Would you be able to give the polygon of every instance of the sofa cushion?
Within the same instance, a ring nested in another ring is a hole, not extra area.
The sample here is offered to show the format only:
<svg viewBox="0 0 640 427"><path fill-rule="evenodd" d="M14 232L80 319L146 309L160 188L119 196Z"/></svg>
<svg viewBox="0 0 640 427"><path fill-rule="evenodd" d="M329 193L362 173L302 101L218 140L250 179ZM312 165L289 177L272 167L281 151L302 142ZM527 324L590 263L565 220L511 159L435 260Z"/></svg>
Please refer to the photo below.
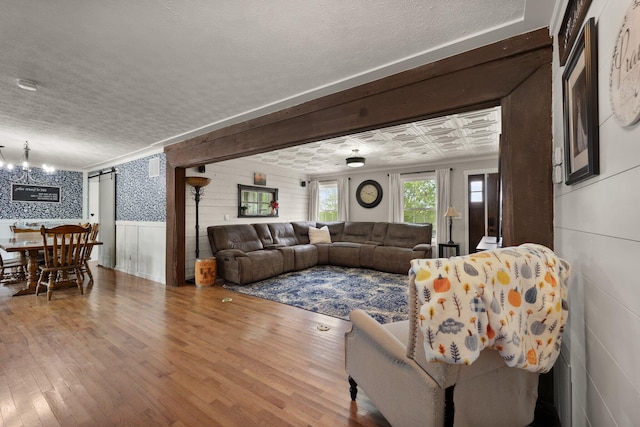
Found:
<svg viewBox="0 0 640 427"><path fill-rule="evenodd" d="M372 262L376 269L383 271L401 274L407 274L411 266L411 260L418 258L428 258L425 255L425 251L415 251L409 248L390 246L376 246L373 254L373 258Z"/></svg>
<svg viewBox="0 0 640 427"><path fill-rule="evenodd" d="M262 242L263 246L272 245L274 244L273 238L269 229L268 224L264 223L257 223L252 225L256 231L258 236Z"/></svg>
<svg viewBox="0 0 640 427"><path fill-rule="evenodd" d="M328 227L324 226L319 229L311 226L308 228L309 236L309 243L313 244L324 243L332 243L331 238Z"/></svg>
<svg viewBox="0 0 640 427"><path fill-rule="evenodd" d="M342 235L341 241L347 242L358 243L364 243L371 240L372 231L375 223L371 222L345 222L344 229Z"/></svg>
<svg viewBox="0 0 640 427"><path fill-rule="evenodd" d="M217 226L208 227L208 232L210 235L210 240L213 239L217 251L228 249L238 249L247 252L257 251L263 249L263 245L254 227L249 224L237 224L233 225Z"/></svg>
<svg viewBox="0 0 640 427"><path fill-rule="evenodd" d="M346 242L334 242L329 247L329 264L348 267L360 267L360 250L362 245L358 243Z"/></svg>
<svg viewBox="0 0 640 427"><path fill-rule="evenodd" d="M345 223L343 222L326 222L328 223L317 222L316 228L320 228L326 225L329 229L330 234L331 236L332 242L341 241L342 239L342 235Z"/></svg>
<svg viewBox="0 0 640 427"><path fill-rule="evenodd" d="M431 242L431 224L419 224L397 223L392 223L388 225L386 236L384 240L384 246L392 246L404 248L412 248L418 244Z"/></svg>
<svg viewBox="0 0 640 427"><path fill-rule="evenodd" d="M388 227L390 223L384 222L379 223L375 223L372 230L371 239L369 239L373 242L377 242L381 244L384 242Z"/></svg>
<svg viewBox="0 0 640 427"><path fill-rule="evenodd" d="M304 245L296 245L292 247L295 257L294 270L301 270L312 267L318 264L318 249L316 245L310 244L306 244Z"/></svg>
<svg viewBox="0 0 640 427"><path fill-rule="evenodd" d="M299 244L306 244L310 243L309 241L308 228L311 226L316 228L316 223L311 221L304 221L300 222L293 222L291 223L294 229L295 234Z"/></svg>
<svg viewBox="0 0 640 427"><path fill-rule="evenodd" d="M268 226L275 244L282 244L288 246L293 246L299 244L295 234L294 229L291 223L269 223Z"/></svg>

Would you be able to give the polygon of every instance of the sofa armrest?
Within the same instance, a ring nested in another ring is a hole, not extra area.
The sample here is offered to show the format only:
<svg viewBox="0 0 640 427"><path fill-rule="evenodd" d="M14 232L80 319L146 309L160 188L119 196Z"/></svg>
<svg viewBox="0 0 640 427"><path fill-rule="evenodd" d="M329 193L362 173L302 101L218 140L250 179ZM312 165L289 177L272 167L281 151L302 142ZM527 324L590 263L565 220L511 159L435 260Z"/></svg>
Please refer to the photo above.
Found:
<svg viewBox="0 0 640 427"><path fill-rule="evenodd" d="M286 245L282 244L266 244L268 245L264 245L264 249L267 250L273 250L286 247Z"/></svg>
<svg viewBox="0 0 640 427"><path fill-rule="evenodd" d="M421 244L415 245L413 248L414 251L425 251L430 253L432 249L432 244L422 243Z"/></svg>
<svg viewBox="0 0 640 427"><path fill-rule="evenodd" d="M217 252L216 256L223 259L226 258L228 259L240 257L247 257L247 255L244 251L237 249L227 249L223 250Z"/></svg>

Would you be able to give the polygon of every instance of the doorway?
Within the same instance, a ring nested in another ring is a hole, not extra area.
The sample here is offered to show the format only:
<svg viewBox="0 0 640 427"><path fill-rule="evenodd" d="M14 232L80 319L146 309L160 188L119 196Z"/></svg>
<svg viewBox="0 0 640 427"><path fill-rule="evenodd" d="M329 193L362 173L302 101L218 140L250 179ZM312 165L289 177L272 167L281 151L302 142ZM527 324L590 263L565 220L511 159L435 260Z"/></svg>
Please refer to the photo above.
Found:
<svg viewBox="0 0 640 427"><path fill-rule="evenodd" d="M115 268L115 246L116 242L115 235L115 170L104 172L89 177L89 221L92 223L100 223L99 239L104 245L97 246L92 253L92 260L97 259L99 265L109 268Z"/></svg>
<svg viewBox="0 0 640 427"><path fill-rule="evenodd" d="M500 222L499 218L500 212L500 182L498 170L488 170L486 171L470 171L466 172L465 189L466 198L465 203L468 217L467 228L467 253L477 252L476 248L483 236L490 236L497 237L499 233Z"/></svg>

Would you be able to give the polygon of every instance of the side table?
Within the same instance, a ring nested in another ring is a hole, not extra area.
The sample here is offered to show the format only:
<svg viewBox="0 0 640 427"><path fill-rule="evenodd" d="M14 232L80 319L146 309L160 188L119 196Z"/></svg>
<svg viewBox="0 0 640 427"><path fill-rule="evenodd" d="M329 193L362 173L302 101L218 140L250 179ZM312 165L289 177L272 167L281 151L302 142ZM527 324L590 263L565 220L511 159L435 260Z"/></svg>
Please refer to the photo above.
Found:
<svg viewBox="0 0 640 427"><path fill-rule="evenodd" d="M443 258L444 256L444 248L454 248L455 250L455 256L460 256L460 244L458 243L452 242L454 243L439 243L438 246L439 258Z"/></svg>

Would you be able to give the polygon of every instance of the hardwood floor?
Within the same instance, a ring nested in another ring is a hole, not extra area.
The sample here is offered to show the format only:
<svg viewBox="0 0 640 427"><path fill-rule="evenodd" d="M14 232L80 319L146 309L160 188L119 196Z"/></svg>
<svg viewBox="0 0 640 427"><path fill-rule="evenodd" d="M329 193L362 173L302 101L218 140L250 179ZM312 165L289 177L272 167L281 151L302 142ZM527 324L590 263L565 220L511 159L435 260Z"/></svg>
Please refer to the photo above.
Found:
<svg viewBox="0 0 640 427"><path fill-rule="evenodd" d="M77 288L57 289L48 303L45 295L12 297L21 285L0 286L0 424L7 426L110 426L114 425L209 426L389 426L361 390L356 403L351 403L344 365L344 333L351 328L349 322L277 303L227 291L219 287L199 288L188 286L173 288L108 269L93 267L95 282L81 297ZM331 327L326 333L317 329L320 324ZM232 302L221 302L226 297L234 298Z"/></svg>

